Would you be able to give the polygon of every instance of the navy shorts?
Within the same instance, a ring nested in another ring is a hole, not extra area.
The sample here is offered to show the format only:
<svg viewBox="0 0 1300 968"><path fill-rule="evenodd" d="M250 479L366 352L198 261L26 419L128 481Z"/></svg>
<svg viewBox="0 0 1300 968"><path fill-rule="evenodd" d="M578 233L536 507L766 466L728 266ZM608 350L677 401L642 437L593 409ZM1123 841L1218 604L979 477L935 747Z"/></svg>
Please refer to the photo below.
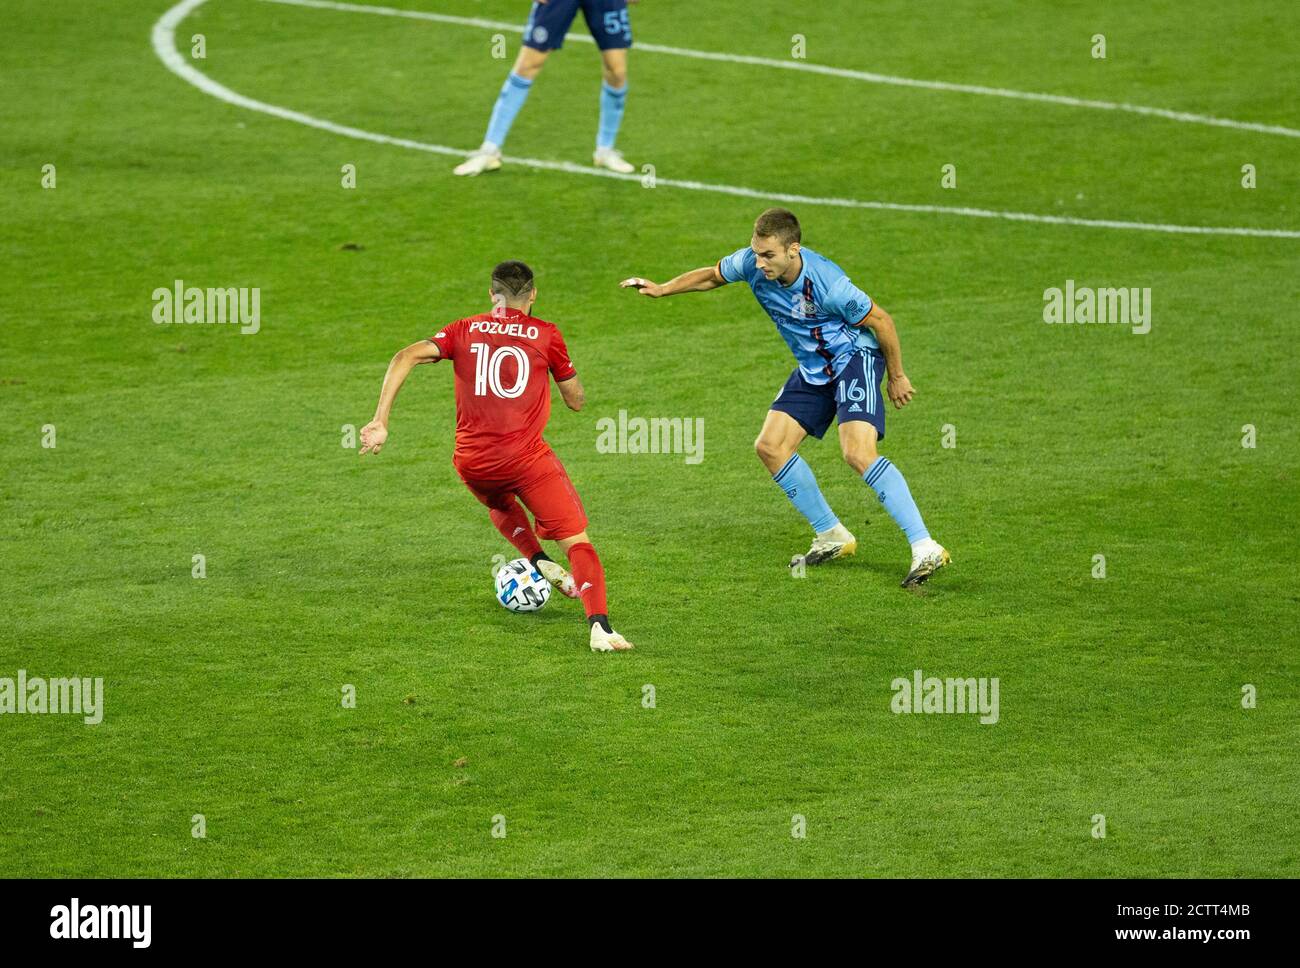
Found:
<svg viewBox="0 0 1300 968"><path fill-rule="evenodd" d="M825 385L814 385L805 380L797 366L769 409L790 414L811 436L821 439L835 417L841 424L857 420L867 421L875 427L880 441L885 438L884 402L880 387L885 371L884 359L878 352L868 349L858 350L838 376Z"/></svg>
<svg viewBox="0 0 1300 968"><path fill-rule="evenodd" d="M523 42L525 46L541 51L559 50L577 12L581 8L590 31L598 47L602 50L631 48L632 38L627 0L550 0L544 4L534 1L524 33Z"/></svg>

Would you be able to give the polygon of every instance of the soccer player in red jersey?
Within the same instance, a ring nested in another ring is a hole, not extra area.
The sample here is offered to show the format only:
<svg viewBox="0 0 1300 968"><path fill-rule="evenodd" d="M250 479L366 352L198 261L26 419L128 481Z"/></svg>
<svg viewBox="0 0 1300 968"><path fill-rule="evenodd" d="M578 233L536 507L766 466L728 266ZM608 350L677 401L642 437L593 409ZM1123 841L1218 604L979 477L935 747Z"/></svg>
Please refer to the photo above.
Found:
<svg viewBox="0 0 1300 968"><path fill-rule="evenodd" d="M453 463L466 486L489 510L491 520L504 537L564 595L582 598L590 626L590 648L600 652L629 650L633 646L609 625L603 566L586 532L587 520L583 505L557 456L541 436L550 415L549 375L554 377L566 406L577 412L584 404L584 392L557 326L529 315L537 294L531 269L522 262L507 260L493 269L490 291L494 311L454 321L431 338L407 347L395 354L386 373L374 419L361 429L361 454L379 453L388 437L388 421L397 393L414 366L449 359L454 368L457 423ZM572 575L543 552L538 538L556 541L569 559ZM524 508L532 512L536 524L530 523Z"/></svg>

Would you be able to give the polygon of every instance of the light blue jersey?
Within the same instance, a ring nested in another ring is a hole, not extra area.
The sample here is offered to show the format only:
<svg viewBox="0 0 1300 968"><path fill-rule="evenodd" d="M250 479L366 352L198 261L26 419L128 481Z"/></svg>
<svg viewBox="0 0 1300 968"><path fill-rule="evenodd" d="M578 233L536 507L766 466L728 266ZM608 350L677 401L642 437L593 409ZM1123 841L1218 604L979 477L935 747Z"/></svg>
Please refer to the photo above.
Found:
<svg viewBox="0 0 1300 968"><path fill-rule="evenodd" d="M802 268L796 280L788 287L775 280L769 281L757 267L755 252L746 246L718 262L718 271L727 282L747 281L759 303L772 319L797 360L802 375L810 384L823 385L835 378L861 348L878 350L877 340L869 329L856 327L872 308L873 301L852 283L844 271L833 262L808 248L801 248Z"/></svg>

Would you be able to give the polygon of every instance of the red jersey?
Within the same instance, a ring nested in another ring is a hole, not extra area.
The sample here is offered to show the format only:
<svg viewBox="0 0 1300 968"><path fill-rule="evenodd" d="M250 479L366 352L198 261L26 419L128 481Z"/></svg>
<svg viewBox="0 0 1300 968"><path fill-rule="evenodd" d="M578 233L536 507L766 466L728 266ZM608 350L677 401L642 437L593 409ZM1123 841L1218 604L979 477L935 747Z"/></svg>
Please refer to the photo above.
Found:
<svg viewBox="0 0 1300 968"><path fill-rule="evenodd" d="M549 376L560 382L577 375L560 332L554 325L515 309L506 309L498 315L482 314L453 322L432 337L443 359L451 360L454 368L457 423L453 462L460 473L478 478L511 479L537 458L551 451L541 436L550 414Z"/></svg>

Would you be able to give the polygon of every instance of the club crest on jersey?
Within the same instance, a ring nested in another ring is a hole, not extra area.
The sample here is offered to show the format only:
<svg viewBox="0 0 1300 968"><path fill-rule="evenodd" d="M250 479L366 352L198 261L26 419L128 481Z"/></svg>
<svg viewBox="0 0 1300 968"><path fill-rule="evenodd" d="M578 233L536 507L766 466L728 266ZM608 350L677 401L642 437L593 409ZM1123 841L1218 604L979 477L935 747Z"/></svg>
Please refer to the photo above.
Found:
<svg viewBox="0 0 1300 968"><path fill-rule="evenodd" d="M794 314L796 317L813 318L819 314L819 308L815 303L812 278L805 278L802 293L795 297L795 310Z"/></svg>

